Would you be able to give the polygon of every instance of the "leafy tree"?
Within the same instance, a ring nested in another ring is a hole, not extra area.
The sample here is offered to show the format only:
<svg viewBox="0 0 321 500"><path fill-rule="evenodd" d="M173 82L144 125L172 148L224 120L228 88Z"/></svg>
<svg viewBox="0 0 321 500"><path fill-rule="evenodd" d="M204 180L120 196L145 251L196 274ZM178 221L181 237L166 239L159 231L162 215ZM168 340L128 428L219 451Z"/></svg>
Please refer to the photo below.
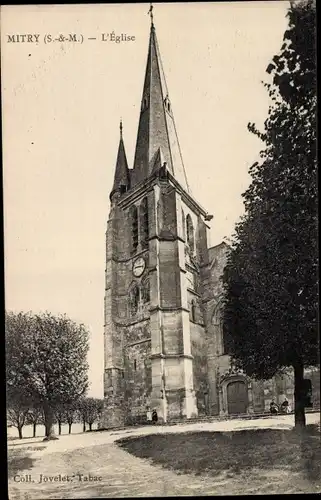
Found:
<svg viewBox="0 0 321 500"><path fill-rule="evenodd" d="M83 325L78 325L65 315L56 317L49 313L40 314L22 313L15 314L11 312L6 314L6 373L8 390L15 388L21 388L32 401L39 401L43 410L46 433L46 439L55 438L53 428L55 408L60 405L67 404L77 400L85 394L88 384L87 370L88 332Z"/></svg>
<svg viewBox="0 0 321 500"><path fill-rule="evenodd" d="M86 430L85 425L88 422L90 432L92 428L93 423L99 420L102 411L103 405L103 400L96 398L92 398L88 397L90 398L85 398L81 400L79 406L79 410L84 426L83 432Z"/></svg>
<svg viewBox="0 0 321 500"><path fill-rule="evenodd" d="M224 319L224 327L228 340L230 352L235 364L243 368L248 375L261 379L269 379L285 367L293 367L295 390L295 426L305 426L304 399L304 367L318 364L317 294L317 176L316 153L316 96L315 3L311 0L302 2L292 2L287 15L289 22L280 52L266 69L271 81L265 84L271 99L271 103L262 133L253 124L249 124L249 130L258 136L266 145L260 154L260 161L250 168L252 183L243 195L245 214L237 226L223 278L226 293Z"/></svg>

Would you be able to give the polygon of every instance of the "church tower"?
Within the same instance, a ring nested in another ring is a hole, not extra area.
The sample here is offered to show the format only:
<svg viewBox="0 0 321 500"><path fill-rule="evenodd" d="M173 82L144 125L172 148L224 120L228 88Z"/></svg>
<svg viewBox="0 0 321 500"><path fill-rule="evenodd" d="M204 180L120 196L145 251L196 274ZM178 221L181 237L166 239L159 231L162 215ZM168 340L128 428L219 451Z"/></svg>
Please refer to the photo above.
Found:
<svg viewBox="0 0 321 500"><path fill-rule="evenodd" d="M160 422L210 415L241 415L268 411L271 400L281 403L286 397L293 407L293 374L264 381L253 380L233 365L225 338L222 317L224 302L224 291L222 276L229 252L228 244L222 242L209 249L207 240L208 222L212 218L192 196L189 188L176 131L172 105L163 70L152 16L147 61L142 96L133 168L128 167L121 122L119 143L113 185L110 194L110 209L106 233L105 301L104 306L104 408L100 424L101 429L146 422L147 408L156 409ZM319 386L314 382L314 394L320 394Z"/></svg>
<svg viewBox="0 0 321 500"><path fill-rule="evenodd" d="M104 320L104 410L101 426L106 428L143 421L147 407L156 409L160 421L197 416L203 404L203 395L200 401L197 394L205 394L208 386L205 317L202 295L203 269L208 263L207 222L211 218L190 193L176 131L172 106L163 71L154 23L152 18L133 169L128 167L121 123L119 144L113 186L110 195L111 205L106 234L106 252Z"/></svg>

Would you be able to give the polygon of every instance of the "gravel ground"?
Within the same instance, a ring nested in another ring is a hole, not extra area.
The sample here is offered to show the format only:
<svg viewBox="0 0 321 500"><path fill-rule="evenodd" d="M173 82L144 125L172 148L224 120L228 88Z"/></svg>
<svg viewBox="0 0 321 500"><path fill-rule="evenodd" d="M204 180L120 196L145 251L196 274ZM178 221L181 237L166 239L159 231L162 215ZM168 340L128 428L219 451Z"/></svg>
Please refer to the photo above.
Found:
<svg viewBox="0 0 321 500"><path fill-rule="evenodd" d="M212 495L268 493L271 484L280 479L280 471L271 471L263 477L261 471L257 471L257 480L252 480L250 486L242 476L235 480L222 475L215 478L204 477L187 474L180 476L177 472L166 470L159 465L152 465L149 460L135 457L118 446L114 441L130 436L140 436L150 434L160 434L209 431L225 432L249 429L291 429L294 425L294 417L290 415L256 420L234 420L206 423L184 424L173 426L150 426L114 431L105 431L61 436L58 441L42 442L42 438L26 438L22 440L9 440L8 445L9 464L9 495L12 500L29 500L61 498L97 498L143 496L157 497L182 495L193 496L198 494L203 496ZM305 483L292 475L284 473L282 477L283 492L312 491L309 487L309 481ZM320 413L307 414L307 424L320 423ZM262 490L262 477L266 481Z"/></svg>

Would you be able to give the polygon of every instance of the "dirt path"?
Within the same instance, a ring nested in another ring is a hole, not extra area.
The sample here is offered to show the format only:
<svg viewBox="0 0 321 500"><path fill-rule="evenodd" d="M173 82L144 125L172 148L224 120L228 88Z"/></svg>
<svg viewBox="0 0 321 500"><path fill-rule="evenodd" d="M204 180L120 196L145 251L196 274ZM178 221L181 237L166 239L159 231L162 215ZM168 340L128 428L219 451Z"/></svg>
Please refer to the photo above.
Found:
<svg viewBox="0 0 321 500"><path fill-rule="evenodd" d="M121 437L159 432L181 432L201 430L229 431L233 429L255 427L276 427L289 428L293 426L289 416L275 419L248 421L218 422L207 424L194 424L166 427L145 428L115 432L97 432L77 435L63 436L57 441L44 443L39 439L28 439L10 444L8 448L25 449L33 461L32 467L28 470L24 470L9 480L9 495L11 500L29 500L48 499L128 497L143 496L156 497L177 496L212 495L268 493L269 484L273 479L270 472L268 477L262 479L262 474L258 470L258 480L246 485L246 478L209 477L203 476L181 475L151 464L147 461L135 457L118 447L114 442ZM303 491L309 491L309 485L303 485L301 480L299 489L294 476L284 473L284 493ZM319 414L309 415L309 423L319 422L320 418ZM262 487L262 480L266 479L266 487ZM59 477L51 483L48 478ZM89 476L98 478L85 481ZM21 481L27 477L31 482ZM281 474L276 470L274 474Z"/></svg>

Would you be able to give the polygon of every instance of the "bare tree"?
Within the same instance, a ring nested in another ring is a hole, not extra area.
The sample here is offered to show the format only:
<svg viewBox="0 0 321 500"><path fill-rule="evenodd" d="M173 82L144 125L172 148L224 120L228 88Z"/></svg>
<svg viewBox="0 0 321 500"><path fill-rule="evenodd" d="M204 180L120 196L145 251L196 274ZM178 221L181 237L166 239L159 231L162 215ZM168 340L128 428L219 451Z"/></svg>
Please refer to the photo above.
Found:
<svg viewBox="0 0 321 500"><path fill-rule="evenodd" d="M23 437L22 430L24 425L27 423L28 415L30 411L30 405L27 401L22 398L21 399L17 396L14 400L13 398L7 403L8 407L7 408L7 422L12 425L18 429L19 437L21 440Z"/></svg>
<svg viewBox="0 0 321 500"><path fill-rule="evenodd" d="M71 434L71 432L72 424L76 421L77 415L77 405L73 403L66 405L65 410L65 417L68 424L68 433Z"/></svg>
<svg viewBox="0 0 321 500"><path fill-rule="evenodd" d="M30 410L27 416L27 422L25 423L32 425L33 427L33 437L36 437L36 429L38 424L44 423L43 414L43 412L41 406L34 404L30 409Z"/></svg>
<svg viewBox="0 0 321 500"><path fill-rule="evenodd" d="M58 425L58 434L61 435L62 425L66 420L65 410L63 405L57 405L54 412L54 416Z"/></svg>
<svg viewBox="0 0 321 500"><path fill-rule="evenodd" d="M93 423L99 420L103 406L103 400L96 398L89 398L91 397L80 400L79 405L79 413L83 422L83 430L85 433L86 427L86 423L88 423L90 432L92 428Z"/></svg>

